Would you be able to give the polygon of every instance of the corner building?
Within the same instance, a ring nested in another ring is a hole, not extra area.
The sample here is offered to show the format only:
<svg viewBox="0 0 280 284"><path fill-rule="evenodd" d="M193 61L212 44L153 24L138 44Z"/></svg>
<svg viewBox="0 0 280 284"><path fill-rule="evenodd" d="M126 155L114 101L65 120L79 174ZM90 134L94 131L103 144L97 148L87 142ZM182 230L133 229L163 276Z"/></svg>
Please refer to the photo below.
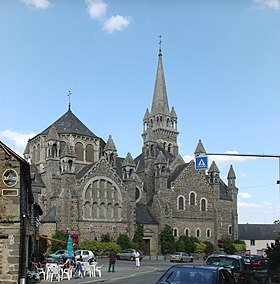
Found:
<svg viewBox="0 0 280 284"><path fill-rule="evenodd" d="M196 171L194 161L186 163L180 155L177 140L179 133L177 129L178 119L174 107L169 108L162 60L162 53L159 49L157 71L151 109L146 110L143 120L143 144L141 154L134 159L128 151L127 157L118 157L117 149L111 136L105 141L90 130L73 114L70 104L67 112L43 131L28 141L24 154L25 159L32 163L40 205L44 213L41 220L40 233L51 236L57 229L78 233L80 241L88 239L100 239L101 235L109 233L112 239L116 239L120 233L125 233L133 238L137 223L144 225L144 254L151 255L160 254L159 235L166 223L171 226L175 237L182 235L191 235L216 244L219 238L226 236L232 239L238 239L237 194L238 190L235 184L236 177L231 165L226 183L220 179L219 170L214 161L207 171ZM198 155L207 153L200 139L194 153Z"/></svg>

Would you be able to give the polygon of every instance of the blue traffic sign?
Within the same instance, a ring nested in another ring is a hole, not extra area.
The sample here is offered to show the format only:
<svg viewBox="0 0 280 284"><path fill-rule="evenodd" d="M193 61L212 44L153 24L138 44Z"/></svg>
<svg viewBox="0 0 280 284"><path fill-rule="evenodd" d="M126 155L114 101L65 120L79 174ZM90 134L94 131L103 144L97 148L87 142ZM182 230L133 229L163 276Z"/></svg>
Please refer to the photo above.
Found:
<svg viewBox="0 0 280 284"><path fill-rule="evenodd" d="M198 170L203 170L208 168L208 157L206 156L197 156L195 159L195 169Z"/></svg>

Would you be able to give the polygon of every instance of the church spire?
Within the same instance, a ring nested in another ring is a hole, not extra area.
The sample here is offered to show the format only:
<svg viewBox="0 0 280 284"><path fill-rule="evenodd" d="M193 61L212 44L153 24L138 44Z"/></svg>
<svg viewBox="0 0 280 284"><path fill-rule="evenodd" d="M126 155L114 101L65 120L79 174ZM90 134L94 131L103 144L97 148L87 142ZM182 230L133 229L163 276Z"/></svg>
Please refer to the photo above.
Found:
<svg viewBox="0 0 280 284"><path fill-rule="evenodd" d="M164 115L169 115L169 108L167 94L165 80L163 67L162 58L161 39L161 35L160 38L160 44L158 58L158 64L156 78L154 89L153 100L152 104L151 115L163 114Z"/></svg>
<svg viewBox="0 0 280 284"><path fill-rule="evenodd" d="M179 151L178 149L177 138L179 133L177 130L177 115L173 106L171 112L169 110L168 99L167 94L162 60L161 37L160 35L159 51L158 58L158 63L152 103L151 112L147 109L144 116L143 123L143 133L142 135L144 143L142 150L143 152L149 149L151 153L155 147L159 146L174 155L177 155Z"/></svg>

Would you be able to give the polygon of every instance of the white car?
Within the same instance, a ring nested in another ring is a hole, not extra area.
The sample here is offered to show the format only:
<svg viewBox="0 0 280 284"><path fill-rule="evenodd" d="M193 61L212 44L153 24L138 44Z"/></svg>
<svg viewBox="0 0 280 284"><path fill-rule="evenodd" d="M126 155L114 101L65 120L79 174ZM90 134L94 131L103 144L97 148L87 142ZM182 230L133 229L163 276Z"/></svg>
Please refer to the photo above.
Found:
<svg viewBox="0 0 280 284"><path fill-rule="evenodd" d="M89 250L76 250L75 253L75 257L76 261L81 255L83 259L83 261L88 261L90 259L94 259L95 261L95 256L93 252Z"/></svg>

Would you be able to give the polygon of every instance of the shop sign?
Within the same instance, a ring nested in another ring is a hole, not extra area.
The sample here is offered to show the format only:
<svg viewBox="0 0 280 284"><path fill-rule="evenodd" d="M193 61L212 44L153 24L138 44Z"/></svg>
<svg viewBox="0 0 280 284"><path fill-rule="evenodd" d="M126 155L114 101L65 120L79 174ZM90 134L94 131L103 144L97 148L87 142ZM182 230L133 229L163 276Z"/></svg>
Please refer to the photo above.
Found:
<svg viewBox="0 0 280 284"><path fill-rule="evenodd" d="M2 189L2 196L18 196L18 189Z"/></svg>
<svg viewBox="0 0 280 284"><path fill-rule="evenodd" d="M18 181L18 176L17 172L13 169L8 169L6 170L5 170L2 176L2 180L5 185L5 186L10 187L12 187L16 185Z"/></svg>

